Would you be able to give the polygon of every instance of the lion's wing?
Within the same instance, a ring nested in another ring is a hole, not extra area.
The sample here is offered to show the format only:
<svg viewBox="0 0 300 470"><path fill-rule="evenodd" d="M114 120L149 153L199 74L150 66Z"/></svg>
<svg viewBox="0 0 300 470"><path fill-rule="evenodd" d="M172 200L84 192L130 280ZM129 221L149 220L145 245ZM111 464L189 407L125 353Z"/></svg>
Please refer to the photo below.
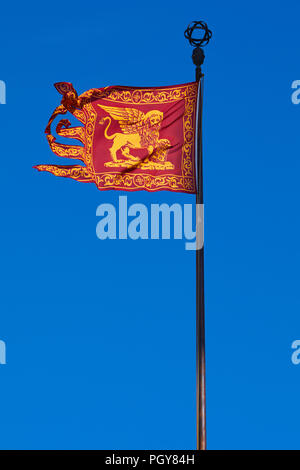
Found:
<svg viewBox="0 0 300 470"><path fill-rule="evenodd" d="M131 108L124 108L105 106L98 104L98 106L108 113L111 117L119 122L122 132L126 134L139 133L141 128L144 124L145 114L137 109Z"/></svg>

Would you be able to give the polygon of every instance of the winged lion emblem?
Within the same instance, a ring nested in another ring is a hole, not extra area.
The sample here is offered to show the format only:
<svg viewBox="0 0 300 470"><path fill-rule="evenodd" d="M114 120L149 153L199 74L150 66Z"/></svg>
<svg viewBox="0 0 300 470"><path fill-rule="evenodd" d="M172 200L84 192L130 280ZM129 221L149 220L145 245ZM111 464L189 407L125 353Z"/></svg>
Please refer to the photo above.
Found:
<svg viewBox="0 0 300 470"><path fill-rule="evenodd" d="M159 133L163 116L163 112L156 110L152 110L146 113L134 108L124 108L105 106L99 104L97 105L110 115L102 118L99 123L103 125L107 122L104 132L105 138L112 141L110 149L111 161L105 163L105 166L118 166L131 167L133 164L140 168L147 169L173 169L174 165L166 160L168 151L171 147L169 139L159 139ZM113 119L118 121L122 132L117 132L109 136L108 131ZM140 158L131 154L130 149L147 149L147 156L141 160Z"/></svg>

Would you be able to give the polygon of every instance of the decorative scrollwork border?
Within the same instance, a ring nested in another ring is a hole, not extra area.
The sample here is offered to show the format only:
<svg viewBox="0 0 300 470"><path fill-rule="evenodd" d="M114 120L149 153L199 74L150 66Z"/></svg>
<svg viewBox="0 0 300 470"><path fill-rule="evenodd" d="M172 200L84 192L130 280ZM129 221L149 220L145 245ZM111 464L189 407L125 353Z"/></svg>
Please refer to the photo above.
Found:
<svg viewBox="0 0 300 470"><path fill-rule="evenodd" d="M93 164L93 140L97 115L91 101L86 103L83 108L85 116L85 159L88 171L98 187L101 189L116 189L133 190L144 189L148 191L166 190L181 191L189 193L195 193L196 191L194 158L192 158L195 142L196 106L197 101L198 85L196 82L191 84L165 88L151 89L131 89L124 87L111 87L111 91L107 90L106 96L101 98L108 101L135 104L168 103L184 99L185 101L185 110L183 118L183 127L184 143L182 149L181 175L168 174L156 176L148 173L122 174L119 172L106 172L96 173ZM90 90L84 94L84 97L93 96L97 96L95 92L100 93L100 90Z"/></svg>

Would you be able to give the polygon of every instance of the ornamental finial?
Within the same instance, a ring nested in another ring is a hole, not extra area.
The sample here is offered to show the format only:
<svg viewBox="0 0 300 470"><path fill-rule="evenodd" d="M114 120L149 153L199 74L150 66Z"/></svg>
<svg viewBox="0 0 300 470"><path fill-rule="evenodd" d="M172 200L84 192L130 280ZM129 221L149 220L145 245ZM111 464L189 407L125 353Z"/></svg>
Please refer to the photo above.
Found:
<svg viewBox="0 0 300 470"><path fill-rule="evenodd" d="M196 66L196 80L200 79L202 75L201 70L201 65L203 64L205 56L204 52L202 48L208 44L212 36L212 32L209 29L207 25L204 21L195 21L190 23L184 33L185 38L189 41L190 45L195 47L193 51L192 58L193 61ZM195 31L201 31L200 37L195 37Z"/></svg>

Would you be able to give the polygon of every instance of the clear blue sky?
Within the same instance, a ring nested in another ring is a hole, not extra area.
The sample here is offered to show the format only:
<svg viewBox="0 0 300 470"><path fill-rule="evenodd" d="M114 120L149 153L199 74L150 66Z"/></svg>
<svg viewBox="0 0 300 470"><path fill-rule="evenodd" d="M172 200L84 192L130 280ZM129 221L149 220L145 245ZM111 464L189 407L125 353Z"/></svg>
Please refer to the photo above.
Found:
<svg viewBox="0 0 300 470"><path fill-rule="evenodd" d="M291 342L300 337L299 238L300 106L291 104L291 82L299 78L300 2L176 1L116 2L30 2L1 5L1 57L0 78L7 84L7 104L0 107L1 167L1 301L0 338L7 343L7 365L0 367L0 448L5 449L90 449L190 449L195 447L195 253L185 251L183 241L101 241L96 238L96 207L103 202L116 204L120 192L99 192L94 184L81 184L34 171L31 166L38 163L59 163L48 147L44 132L47 120L60 99L52 83L70 80L79 92L113 84L149 86L183 83L194 80L191 49L182 35L188 23L198 18L207 21L215 36L206 50L205 73L204 147L205 151L205 274L207 342L207 408L208 448L213 449L300 448L299 405L300 366L291 363ZM192 202L192 195L136 192L128 195L130 203Z"/></svg>

